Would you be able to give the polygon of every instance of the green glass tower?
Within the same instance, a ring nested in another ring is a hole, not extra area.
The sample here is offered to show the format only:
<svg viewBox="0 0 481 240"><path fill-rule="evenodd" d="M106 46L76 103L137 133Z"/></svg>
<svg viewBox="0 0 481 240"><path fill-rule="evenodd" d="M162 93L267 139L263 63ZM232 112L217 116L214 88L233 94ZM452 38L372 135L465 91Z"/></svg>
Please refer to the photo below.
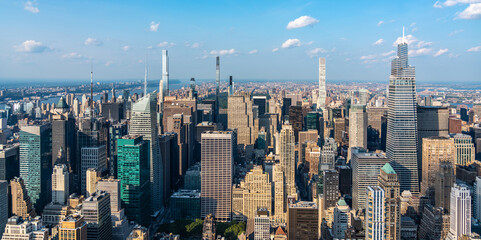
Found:
<svg viewBox="0 0 481 240"><path fill-rule="evenodd" d="M19 134L20 142L20 176L24 179L26 188L29 196L37 211L41 212L43 208L50 200L50 181L52 172L51 149L51 124L45 124L43 125L31 125L22 127Z"/></svg>
<svg viewBox="0 0 481 240"><path fill-rule="evenodd" d="M145 226L149 226L150 212L150 174L149 167L150 155L149 142L142 139L142 136L135 136L127 135L117 141L118 167L118 178L121 184L121 197L122 203L125 208L125 213L130 221L135 221Z"/></svg>

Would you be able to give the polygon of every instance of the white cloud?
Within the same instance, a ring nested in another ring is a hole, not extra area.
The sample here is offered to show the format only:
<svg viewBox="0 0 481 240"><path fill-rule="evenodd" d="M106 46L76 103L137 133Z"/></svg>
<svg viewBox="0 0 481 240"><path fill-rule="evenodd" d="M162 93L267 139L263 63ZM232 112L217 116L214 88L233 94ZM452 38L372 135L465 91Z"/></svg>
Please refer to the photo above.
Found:
<svg viewBox="0 0 481 240"><path fill-rule="evenodd" d="M301 45L301 41L298 39L289 39L285 41L281 46L282 48L286 48L299 47Z"/></svg>
<svg viewBox="0 0 481 240"><path fill-rule="evenodd" d="M459 18L464 19L481 19L481 3L474 3L472 4L471 4L464 10L460 13L458 15Z"/></svg>
<svg viewBox="0 0 481 240"><path fill-rule="evenodd" d="M157 47L162 48L175 46L175 43L170 43L166 41L162 41L164 42L160 42L157 46Z"/></svg>
<svg viewBox="0 0 481 240"><path fill-rule="evenodd" d="M249 51L248 54L254 54L258 53L258 50L256 49Z"/></svg>
<svg viewBox="0 0 481 240"><path fill-rule="evenodd" d="M395 53L395 51L394 50L390 50L392 51L382 53L381 56L386 57L391 55Z"/></svg>
<svg viewBox="0 0 481 240"><path fill-rule="evenodd" d="M481 0L448 0L443 3L444 6L449 7L454 6L458 4L468 4L477 3L481 2Z"/></svg>
<svg viewBox="0 0 481 240"><path fill-rule="evenodd" d="M419 48L422 48L427 46L431 46L432 44L432 42L419 41L417 44L418 49Z"/></svg>
<svg viewBox="0 0 481 240"><path fill-rule="evenodd" d="M189 46L192 48L199 48L200 47L200 43L196 42L192 44Z"/></svg>
<svg viewBox="0 0 481 240"><path fill-rule="evenodd" d="M449 37L453 36L460 33L464 32L464 30L462 29L458 29L460 30L456 30L448 34Z"/></svg>
<svg viewBox="0 0 481 240"><path fill-rule="evenodd" d="M127 51L131 49L131 47L127 45L125 46L123 46L122 49L123 51Z"/></svg>
<svg viewBox="0 0 481 240"><path fill-rule="evenodd" d="M155 32L157 32L159 27L160 23L157 23L153 21L150 23L150 31Z"/></svg>
<svg viewBox="0 0 481 240"><path fill-rule="evenodd" d="M52 49L47 46L46 46L40 42L38 42L34 40L29 40L25 41L21 44L17 46L14 46L15 50L18 52L35 53L39 53L51 50Z"/></svg>
<svg viewBox="0 0 481 240"><path fill-rule="evenodd" d="M35 1L34 2L30 1L28 1L25 3L24 10L28 11L32 13L38 13L39 11L39 9L33 5L37 5Z"/></svg>
<svg viewBox="0 0 481 240"><path fill-rule="evenodd" d="M421 48L417 49L413 49L409 50L408 54L409 54L410 57L412 57L424 55L429 55L432 51L432 49L430 48Z"/></svg>
<svg viewBox="0 0 481 240"><path fill-rule="evenodd" d="M442 4L438 1L436 1L433 6L435 8L442 8Z"/></svg>
<svg viewBox="0 0 481 240"><path fill-rule="evenodd" d="M272 52L276 52L280 49L279 48L276 48L272 49Z"/></svg>
<svg viewBox="0 0 481 240"><path fill-rule="evenodd" d="M290 22L289 22L286 28L287 29L293 29L300 28L308 26L313 25L319 22L320 21L310 16L302 16Z"/></svg>
<svg viewBox="0 0 481 240"><path fill-rule="evenodd" d="M315 56L317 56L322 53L327 53L328 51L322 48L317 48L307 51L307 53L311 58Z"/></svg>
<svg viewBox="0 0 481 240"><path fill-rule="evenodd" d="M82 55L76 52L70 52L72 53L68 53L61 56L61 59L85 59L87 58Z"/></svg>
<svg viewBox="0 0 481 240"><path fill-rule="evenodd" d="M383 43L385 41L382 39L383 38L379 39L372 44L374 45L379 45Z"/></svg>
<svg viewBox="0 0 481 240"><path fill-rule="evenodd" d="M113 61L107 61L105 64L106 67L108 67L112 65L113 63Z"/></svg>
<svg viewBox="0 0 481 240"><path fill-rule="evenodd" d="M371 60L377 57L378 56L373 54L371 55L367 55L363 56L362 55L360 59L363 60Z"/></svg>
<svg viewBox="0 0 481 240"><path fill-rule="evenodd" d="M408 44L410 45L416 42L418 42L418 39L410 34L404 37L404 41ZM397 46L397 45L402 43L403 42L403 38L402 37L398 37L394 43L393 42L393 46Z"/></svg>
<svg viewBox="0 0 481 240"><path fill-rule="evenodd" d="M84 45L91 46L101 46L103 44L102 41L99 40L94 38L88 37L90 38L88 38L84 41Z"/></svg>
<svg viewBox="0 0 481 240"><path fill-rule="evenodd" d="M385 23L384 21L379 21L377 24L378 27Z"/></svg>
<svg viewBox="0 0 481 240"><path fill-rule="evenodd" d="M233 48L229 49L223 50L211 50L210 53L212 55L231 55L237 53L235 49Z"/></svg>
<svg viewBox="0 0 481 240"><path fill-rule="evenodd" d="M435 57L440 56L448 52L449 51L446 47L446 49L442 49L438 50L439 51L434 54Z"/></svg>
<svg viewBox="0 0 481 240"><path fill-rule="evenodd" d="M470 48L466 51L469 52L477 52L481 51L481 46L476 46L471 48Z"/></svg>

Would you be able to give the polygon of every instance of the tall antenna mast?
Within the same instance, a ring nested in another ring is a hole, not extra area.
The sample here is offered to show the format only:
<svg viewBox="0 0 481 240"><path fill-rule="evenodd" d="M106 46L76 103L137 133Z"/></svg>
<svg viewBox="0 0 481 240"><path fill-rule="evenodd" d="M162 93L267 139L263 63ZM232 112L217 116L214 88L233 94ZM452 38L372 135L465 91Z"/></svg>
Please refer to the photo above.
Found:
<svg viewBox="0 0 481 240"><path fill-rule="evenodd" d="M145 69L144 84L144 96L148 95L147 94L147 77L148 73L147 64L147 55L146 53L145 64Z"/></svg>
<svg viewBox="0 0 481 240"><path fill-rule="evenodd" d="M403 25L403 37L402 38L404 44L405 42L405 29Z"/></svg>

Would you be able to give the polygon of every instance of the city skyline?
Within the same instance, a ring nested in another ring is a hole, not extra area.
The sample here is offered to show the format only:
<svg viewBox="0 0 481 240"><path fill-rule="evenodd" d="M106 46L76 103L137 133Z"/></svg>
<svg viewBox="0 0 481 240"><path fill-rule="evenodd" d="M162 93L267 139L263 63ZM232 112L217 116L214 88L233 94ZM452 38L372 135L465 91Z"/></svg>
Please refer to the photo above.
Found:
<svg viewBox="0 0 481 240"><path fill-rule="evenodd" d="M447 1L388 3L375 1L367 3L326 3L287 1L275 4L271 2L215 3L129 3L117 4L113 2L54 3L49 1L0 2L0 15L7 20L0 23L6 34L0 47L0 63L4 68L0 77L4 81L19 79L87 79L90 60L94 63L95 79L99 81L106 80L139 79L143 78L145 58L148 54L150 80L162 78L161 50L166 49L170 51L170 79L216 79L212 69L215 56L220 55L223 60L221 80L226 80L230 74L239 79L315 80L317 75L317 57L326 57L330 67L326 74L327 81L387 81L389 61L394 57L393 48L401 37L401 28L406 26L406 38L411 47L410 55L414 66L418 66L418 83L455 81L460 82L476 82L481 70L475 66L481 56L481 48L479 27L481 15L476 11L481 2Z"/></svg>

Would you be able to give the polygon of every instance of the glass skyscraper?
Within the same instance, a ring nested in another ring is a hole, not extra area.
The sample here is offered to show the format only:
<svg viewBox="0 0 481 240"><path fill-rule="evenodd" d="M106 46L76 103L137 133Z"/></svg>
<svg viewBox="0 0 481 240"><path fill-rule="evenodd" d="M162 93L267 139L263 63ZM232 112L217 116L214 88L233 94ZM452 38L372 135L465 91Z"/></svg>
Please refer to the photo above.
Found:
<svg viewBox="0 0 481 240"><path fill-rule="evenodd" d="M417 121L415 71L415 67L408 65L408 45L404 40L404 35L403 40L398 46L397 57L393 59L388 91L388 109L387 132L386 155L390 160L393 167L399 176L401 192L408 189L412 192L419 192L417 153L417 134L418 136Z"/></svg>

